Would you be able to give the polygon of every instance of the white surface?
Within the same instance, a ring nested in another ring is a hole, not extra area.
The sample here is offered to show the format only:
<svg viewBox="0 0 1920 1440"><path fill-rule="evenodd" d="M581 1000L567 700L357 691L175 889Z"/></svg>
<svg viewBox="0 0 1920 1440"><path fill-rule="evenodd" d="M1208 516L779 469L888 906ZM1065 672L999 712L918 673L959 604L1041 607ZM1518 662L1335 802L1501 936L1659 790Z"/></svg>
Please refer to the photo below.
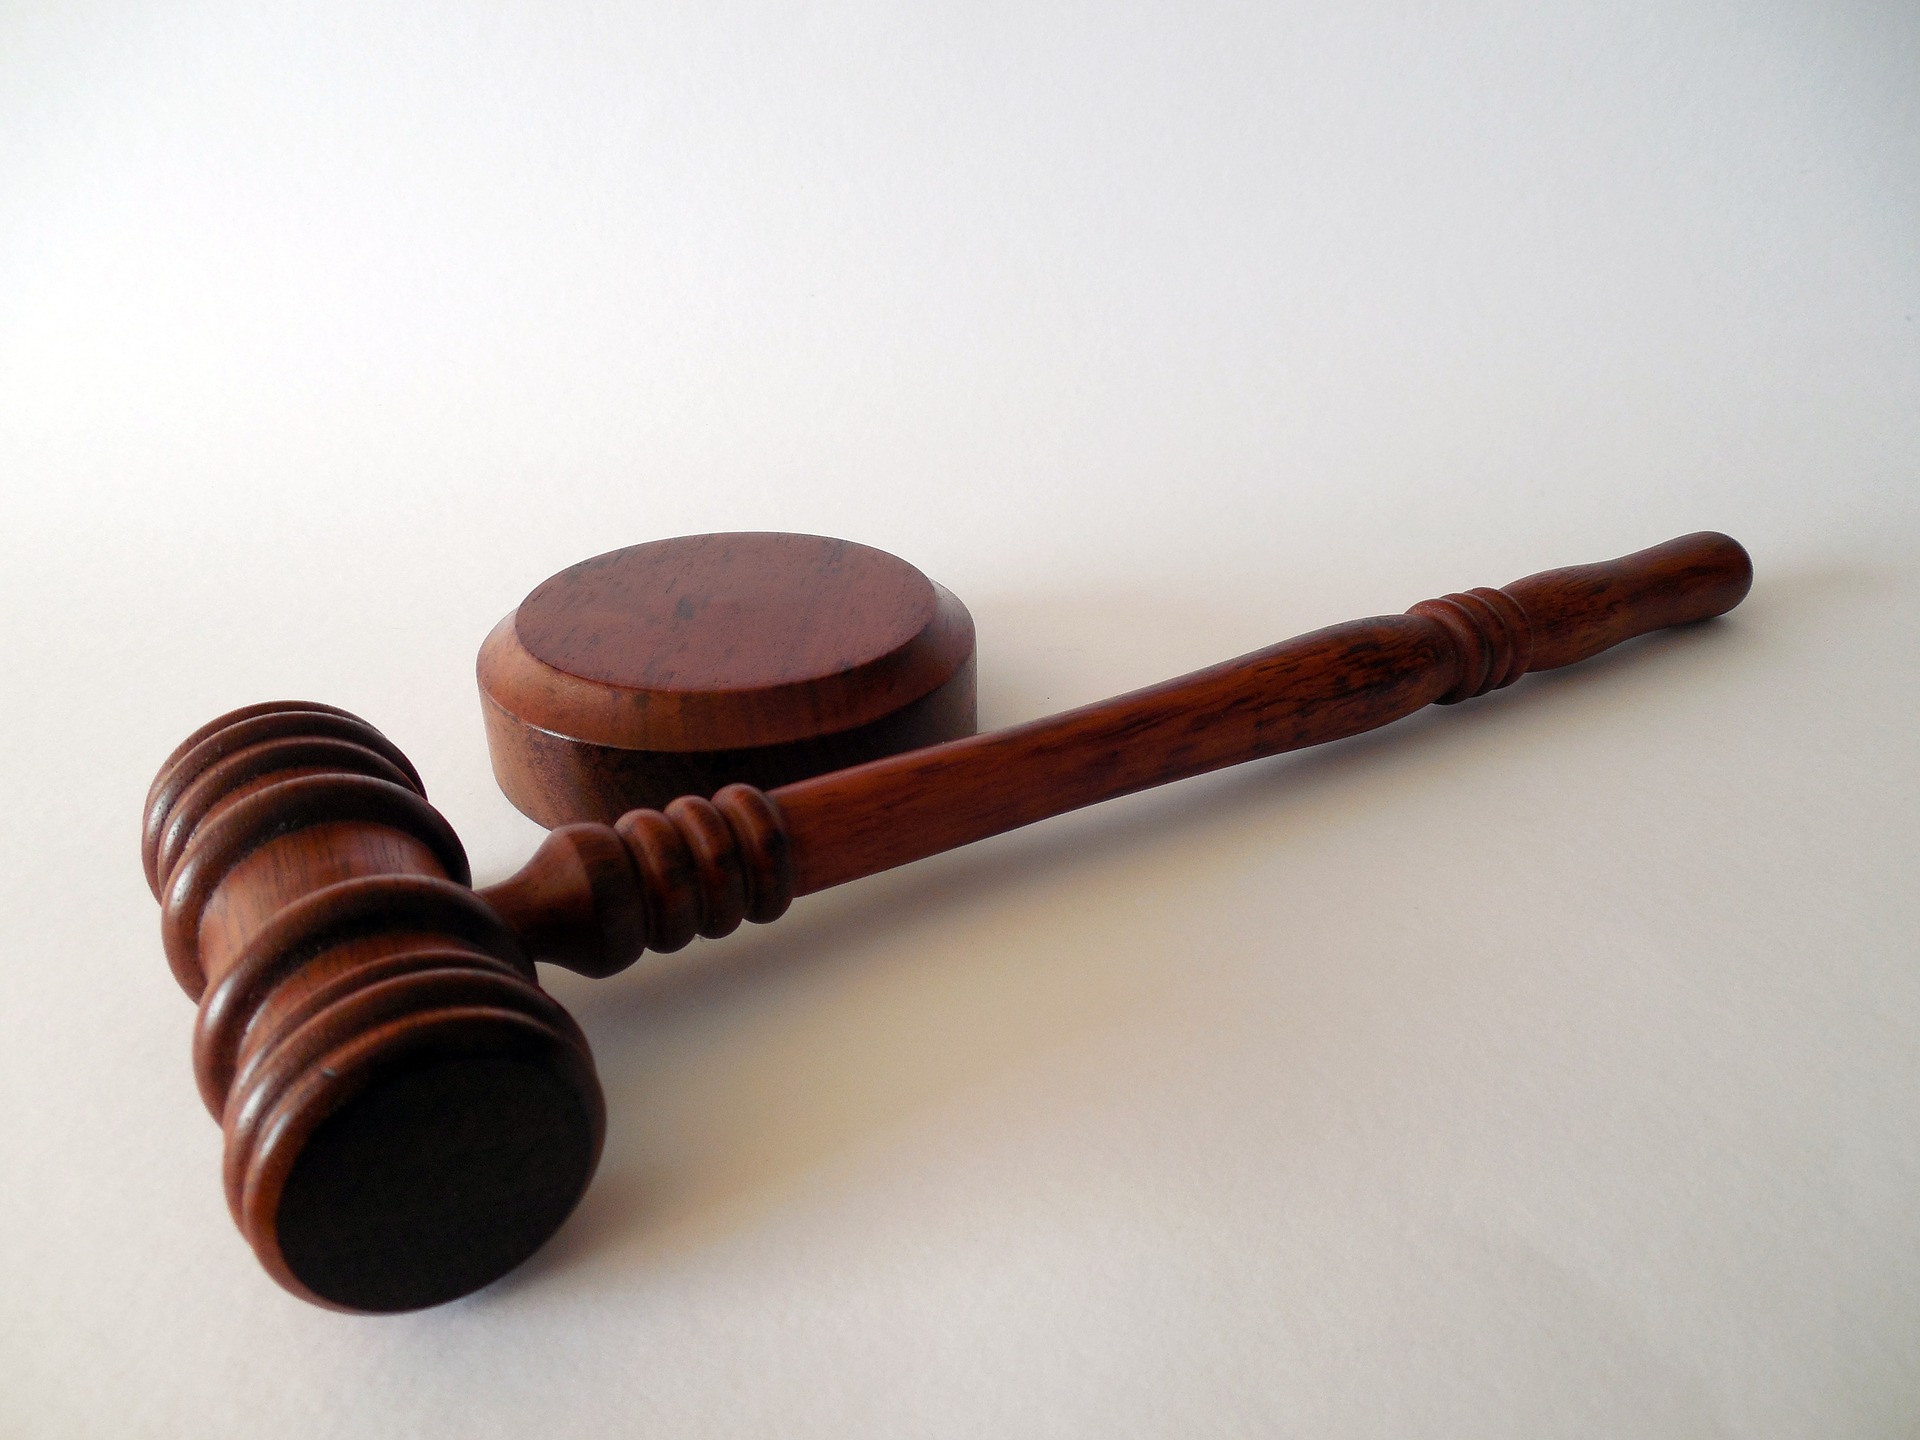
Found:
<svg viewBox="0 0 1920 1440"><path fill-rule="evenodd" d="M0 1058L0 1433L10 1435L1897 1436L1920 1424L1920 927L1913 725L1920 618L1920 18L1912 5L222 7L0 6L0 447L6 978ZM587 553L688 530L786 527L849 536L905 555L968 600L980 623L984 721L1005 724L1154 680L1317 626L1711 527L1749 545L1760 580L1734 617L1352 743L1144 795L804 902L783 922L602 983L554 982L593 1039L613 1115L604 1169L579 1214L533 1264L467 1302L399 1320L349 1319L301 1306L266 1282L230 1225L134 838L144 787L177 738L227 707L280 695L330 700L369 716L412 755L488 881L516 867L537 836L490 785L470 673L478 640L535 582Z"/></svg>

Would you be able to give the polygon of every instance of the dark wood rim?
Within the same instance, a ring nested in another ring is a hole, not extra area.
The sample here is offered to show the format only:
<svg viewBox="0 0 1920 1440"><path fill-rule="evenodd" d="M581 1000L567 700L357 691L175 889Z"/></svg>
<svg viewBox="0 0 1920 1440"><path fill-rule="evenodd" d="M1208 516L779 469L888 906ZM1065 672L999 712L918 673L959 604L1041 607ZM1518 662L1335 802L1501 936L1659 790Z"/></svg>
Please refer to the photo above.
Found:
<svg viewBox="0 0 1920 1440"><path fill-rule="evenodd" d="M346 1039L410 1017L421 1018L445 1011L485 1009L527 1012L562 1029L563 1009L540 989L511 971L466 963L471 957L442 951L442 963L370 979L305 1017L300 1023L280 1029L272 1040L255 1052L231 1088L223 1125L226 1141L223 1172L229 1206L237 1222L241 1219L241 1191L260 1124L280 1098L310 1070L320 1066Z"/></svg>
<svg viewBox="0 0 1920 1440"><path fill-rule="evenodd" d="M280 1249L277 1222L282 1192L303 1147L318 1126L350 1101L405 1067L454 1058L518 1058L550 1071L571 1087L586 1106L593 1133L593 1155L579 1186L582 1194L604 1145L605 1105L584 1040L569 1017L565 1030L516 1009L461 1008L397 1020L344 1042L287 1088L259 1123L241 1189L240 1226L264 1267L285 1289L326 1308L357 1314L358 1308L314 1292L289 1266ZM437 1294L420 1304L440 1303L458 1296Z"/></svg>

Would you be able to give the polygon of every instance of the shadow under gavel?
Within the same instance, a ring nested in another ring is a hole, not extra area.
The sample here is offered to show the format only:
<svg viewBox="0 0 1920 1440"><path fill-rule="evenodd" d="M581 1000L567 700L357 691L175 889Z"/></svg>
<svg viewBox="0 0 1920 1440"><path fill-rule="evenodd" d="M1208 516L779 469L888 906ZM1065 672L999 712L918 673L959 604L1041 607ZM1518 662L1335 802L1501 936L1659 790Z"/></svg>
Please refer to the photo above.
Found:
<svg viewBox="0 0 1920 1440"><path fill-rule="evenodd" d="M142 852L173 974L199 1006L192 1056L202 1098L223 1126L225 1192L235 1220L270 1274L296 1295L341 1310L387 1312L430 1306L476 1290L521 1263L559 1227L589 1184L603 1143L604 1103L579 1027L536 983L535 960L603 977L654 951L779 918L792 899L1116 796L1230 765L1365 732L1432 704L1458 701L1588 657L1638 634L1725 613L1749 591L1751 561L1732 538L1701 532L1612 562L1553 571L1315 632L1149 689L1014 728L909 752L764 792L740 784L601 823L558 827L516 876L476 893L463 849L404 755L369 724L331 706L284 701L233 711L191 735L164 764L148 797Z"/></svg>

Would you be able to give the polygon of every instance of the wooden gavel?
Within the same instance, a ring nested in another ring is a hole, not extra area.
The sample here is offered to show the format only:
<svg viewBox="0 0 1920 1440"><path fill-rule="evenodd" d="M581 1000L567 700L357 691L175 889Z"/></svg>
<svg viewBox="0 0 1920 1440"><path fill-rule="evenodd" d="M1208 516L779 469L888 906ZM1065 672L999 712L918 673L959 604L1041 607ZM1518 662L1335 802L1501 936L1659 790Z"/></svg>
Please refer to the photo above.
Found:
<svg viewBox="0 0 1920 1440"><path fill-rule="evenodd" d="M535 960L604 977L639 957L778 918L793 899L1109 798L1231 765L1368 731L1435 703L1453 703L1586 658L1641 633L1719 615L1739 603L1752 583L1749 556L1728 536L1702 532L1608 563L1556 570L1318 631L1157 686L1011 729L930 746L772 789L736 784L601 823L556 828L518 875L476 893L462 846L403 754L367 722L323 704L271 703L231 712L191 735L163 765L148 797L142 853L173 974L199 1007L192 1054L200 1092L225 1131L225 1190L234 1218L270 1274L293 1293L334 1309L386 1312L429 1306L475 1290L521 1263L561 1225L590 1181L602 1146L605 1107L582 1032L536 982Z"/></svg>

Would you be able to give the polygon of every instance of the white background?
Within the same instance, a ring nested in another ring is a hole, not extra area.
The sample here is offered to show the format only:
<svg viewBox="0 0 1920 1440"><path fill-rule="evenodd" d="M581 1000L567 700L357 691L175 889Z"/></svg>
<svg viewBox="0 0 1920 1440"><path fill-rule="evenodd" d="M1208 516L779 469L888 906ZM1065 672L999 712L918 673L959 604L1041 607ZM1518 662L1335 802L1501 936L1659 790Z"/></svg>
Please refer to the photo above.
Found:
<svg viewBox="0 0 1920 1440"><path fill-rule="evenodd" d="M107 5L0 1L0 920L0 1434L26 1436L1899 1436L1920 1425L1920 891L1914 710L1920 699L1920 10L1910 3L1026 5ZM1321 625L1717 527L1748 544L1759 580L1734 616L1352 742L1143 795L802 902L782 922L596 983L554 982L593 1040L612 1110L606 1162L582 1209L533 1263L479 1296L403 1319L347 1318L303 1306L268 1283L231 1227L135 840L144 788L174 742L216 712L266 697L323 698L368 716L414 757L487 883L517 867L539 835L491 786L470 667L480 639L539 579L589 553L677 533L744 527L839 534L900 553L962 596L979 620L983 723L1006 724L1159 679Z"/></svg>

